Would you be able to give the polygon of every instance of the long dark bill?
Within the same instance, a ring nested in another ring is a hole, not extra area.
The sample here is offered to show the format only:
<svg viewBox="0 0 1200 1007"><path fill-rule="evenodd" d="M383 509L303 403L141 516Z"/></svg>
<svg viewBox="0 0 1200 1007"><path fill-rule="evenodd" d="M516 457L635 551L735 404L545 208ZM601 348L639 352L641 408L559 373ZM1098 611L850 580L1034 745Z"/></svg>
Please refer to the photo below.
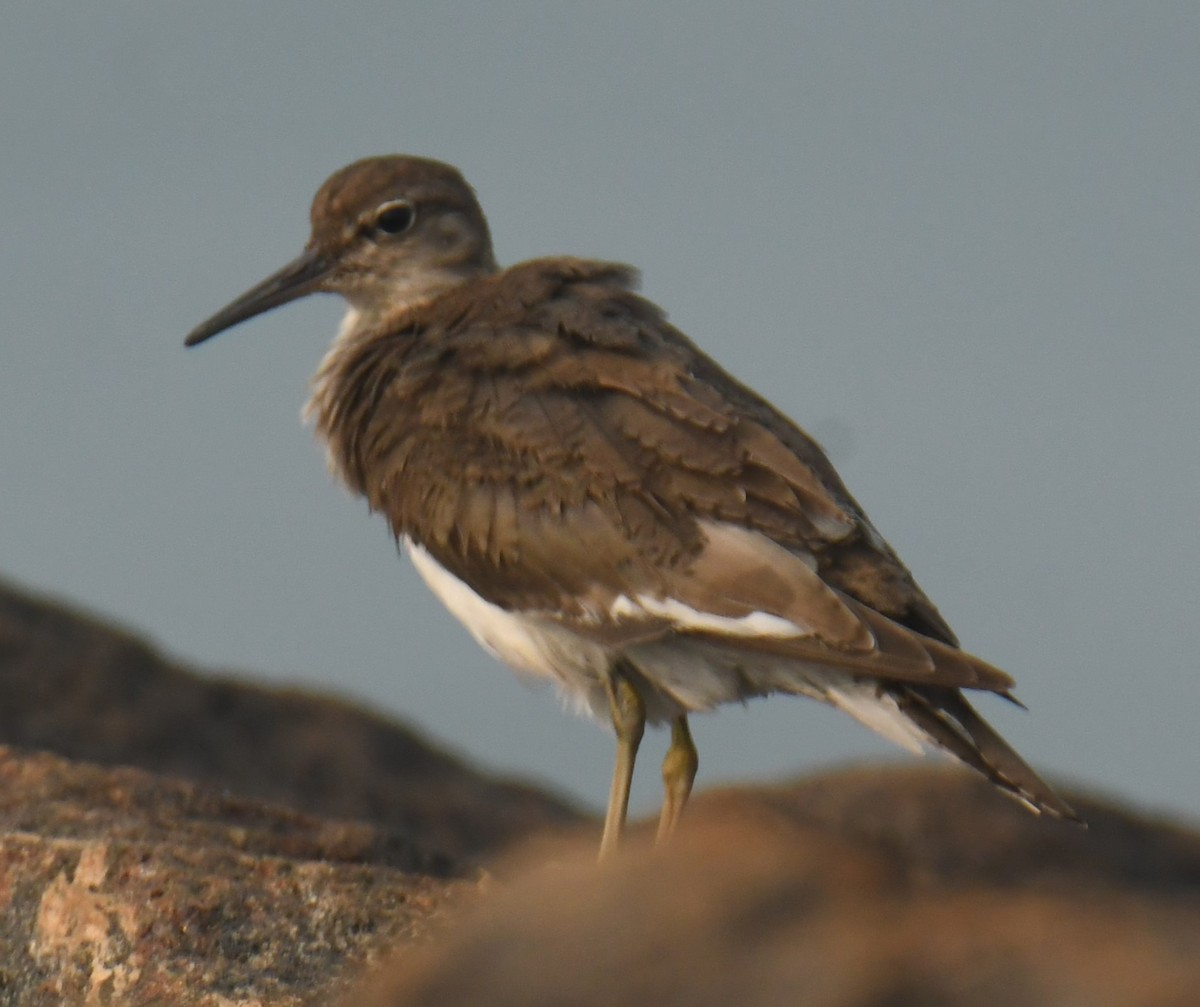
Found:
<svg viewBox="0 0 1200 1007"><path fill-rule="evenodd" d="M185 339L185 346L195 346L248 319L316 291L320 280L329 269L328 261L314 251L306 250L300 256L246 292L194 329Z"/></svg>

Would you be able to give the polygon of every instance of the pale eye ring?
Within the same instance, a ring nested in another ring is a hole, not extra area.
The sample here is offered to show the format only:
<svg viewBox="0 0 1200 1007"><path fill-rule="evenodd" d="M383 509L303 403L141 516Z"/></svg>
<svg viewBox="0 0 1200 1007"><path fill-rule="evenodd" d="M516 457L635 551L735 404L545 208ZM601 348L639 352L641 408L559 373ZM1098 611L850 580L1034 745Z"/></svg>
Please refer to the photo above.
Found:
<svg viewBox="0 0 1200 1007"><path fill-rule="evenodd" d="M415 221L416 214L413 205L405 200L396 199L388 201L382 204L375 210L373 226L376 232L391 236L395 236L403 233L410 229Z"/></svg>

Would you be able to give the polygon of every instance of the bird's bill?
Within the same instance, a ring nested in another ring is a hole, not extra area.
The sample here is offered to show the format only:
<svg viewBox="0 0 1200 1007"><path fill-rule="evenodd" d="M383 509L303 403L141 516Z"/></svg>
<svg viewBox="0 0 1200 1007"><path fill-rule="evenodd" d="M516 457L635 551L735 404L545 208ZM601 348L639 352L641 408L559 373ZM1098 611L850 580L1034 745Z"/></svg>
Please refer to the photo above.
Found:
<svg viewBox="0 0 1200 1007"><path fill-rule="evenodd" d="M316 291L329 268L328 262L314 250L306 249L300 256L246 292L194 329L185 339L185 346L195 346L248 319Z"/></svg>

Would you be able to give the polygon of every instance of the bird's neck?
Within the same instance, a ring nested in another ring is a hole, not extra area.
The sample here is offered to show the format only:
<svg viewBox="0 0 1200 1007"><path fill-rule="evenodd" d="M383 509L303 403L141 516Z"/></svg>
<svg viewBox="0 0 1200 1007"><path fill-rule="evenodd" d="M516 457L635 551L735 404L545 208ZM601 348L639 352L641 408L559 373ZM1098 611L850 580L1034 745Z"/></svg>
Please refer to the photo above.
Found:
<svg viewBox="0 0 1200 1007"><path fill-rule="evenodd" d="M403 327L407 315L430 304L444 294L468 283L496 272L495 263L488 257L487 261L439 266L430 266L395 276L368 280L344 293L349 308L331 349L352 342L364 332L377 329L386 324L390 327Z"/></svg>
<svg viewBox="0 0 1200 1007"><path fill-rule="evenodd" d="M358 291L347 297L347 309L336 335L310 382L311 394L302 414L305 421L313 421L317 435L325 442L328 466L355 491L365 491L352 471L347 454L356 422L364 418L351 400L371 379L371 362L386 346L395 346L394 336L412 331L419 315L440 298L470 282L491 275L497 269L491 260L468 272L462 269L426 270L371 289ZM395 353L383 354L395 363Z"/></svg>

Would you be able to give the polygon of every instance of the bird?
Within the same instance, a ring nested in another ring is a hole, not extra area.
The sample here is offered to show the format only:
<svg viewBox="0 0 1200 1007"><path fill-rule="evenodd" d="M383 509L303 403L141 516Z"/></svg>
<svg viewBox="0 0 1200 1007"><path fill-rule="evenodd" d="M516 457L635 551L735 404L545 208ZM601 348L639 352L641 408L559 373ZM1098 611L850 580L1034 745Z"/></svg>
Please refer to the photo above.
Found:
<svg viewBox="0 0 1200 1007"><path fill-rule="evenodd" d="M1075 811L978 714L962 690L996 694L1016 703L1011 676L960 648L953 631L849 492L821 448L783 413L719 366L637 291L639 274L626 264L554 256L498 267L486 218L473 190L453 165L417 156L391 155L361 159L335 172L317 191L311 207L311 235L299 256L196 327L184 340L191 347L271 309L316 292L341 295L347 313L314 375L305 412L324 444L331 471L381 515L427 585L484 649L516 670L554 683L571 705L613 726L617 753L599 850L604 860L622 843L636 755L647 724L670 727L657 838L672 836L691 792L699 764L688 716L755 697L789 693L828 703L909 750L943 749L1035 812L1078 821Z"/></svg>

